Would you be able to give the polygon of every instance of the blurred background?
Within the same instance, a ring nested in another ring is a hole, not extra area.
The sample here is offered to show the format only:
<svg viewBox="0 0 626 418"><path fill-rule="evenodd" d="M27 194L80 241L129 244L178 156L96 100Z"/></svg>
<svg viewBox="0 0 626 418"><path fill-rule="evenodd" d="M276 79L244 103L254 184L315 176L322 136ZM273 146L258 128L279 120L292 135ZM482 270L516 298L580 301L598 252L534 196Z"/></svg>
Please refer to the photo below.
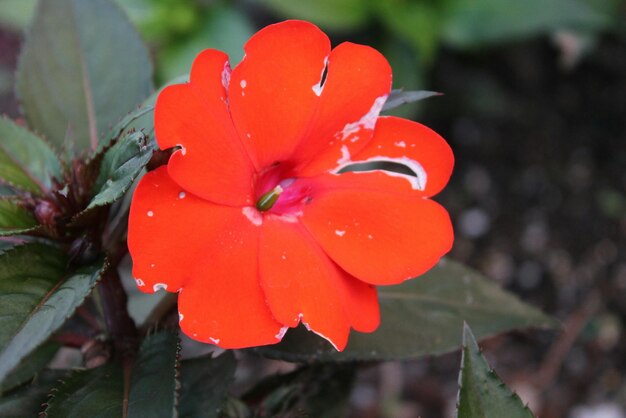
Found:
<svg viewBox="0 0 626 418"><path fill-rule="evenodd" d="M620 0L204 0L117 0L152 48L157 86L188 71L195 54L208 46L228 52L233 66L242 58L244 40L264 25L289 18L306 19L322 27L335 43L349 41L373 45L389 59L394 71L394 88L435 90L445 95L400 108L394 113L427 124L448 139L456 157L456 168L448 188L436 199L450 210L457 236L451 256L480 270L522 298L559 318L564 324L563 332L529 331L495 337L482 343L486 356L502 378L543 418L626 418L626 1ZM439 357L369 367L360 373L350 399L351 417L453 417L455 406L459 353ZM19 117L19 109L12 85L20 46L36 1L32 0L0 0L0 114ZM288 369L284 364L260 365L256 358L239 373L242 377L256 366L271 370Z"/></svg>

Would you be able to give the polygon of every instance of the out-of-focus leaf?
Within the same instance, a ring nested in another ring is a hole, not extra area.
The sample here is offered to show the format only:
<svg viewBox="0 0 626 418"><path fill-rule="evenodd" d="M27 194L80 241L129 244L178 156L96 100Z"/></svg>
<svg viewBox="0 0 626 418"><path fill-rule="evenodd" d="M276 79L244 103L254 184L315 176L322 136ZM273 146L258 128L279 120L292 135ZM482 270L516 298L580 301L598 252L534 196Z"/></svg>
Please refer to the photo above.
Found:
<svg viewBox="0 0 626 418"><path fill-rule="evenodd" d="M417 90L423 87L423 76L424 68L415 51L411 48L409 44L394 37L381 45L380 49L384 56L388 59L393 71L393 83L394 89L386 102L387 106L393 100L394 92ZM395 108L384 113L396 116L411 119L415 118L417 112L420 105L419 103L410 103L410 104Z"/></svg>
<svg viewBox="0 0 626 418"><path fill-rule="evenodd" d="M338 361L404 359L449 352L459 347L458 332L464 321L471 322L480 338L513 329L532 327L557 327L557 321L521 301L478 273L458 263L443 259L437 266L422 276L399 285L378 288L381 308L381 325L374 333L368 334L352 332L347 348L342 352L337 352L324 340L300 327L290 331L281 343L256 349L263 355L290 361Z"/></svg>
<svg viewBox="0 0 626 418"><path fill-rule="evenodd" d="M392 90L386 102L382 109L384 111L388 111L396 108L403 105L416 102L432 97L441 95L441 93L430 91L422 90L418 91L414 91Z"/></svg>
<svg viewBox="0 0 626 418"><path fill-rule="evenodd" d="M177 381L178 355L180 347L177 334L165 331L146 337L142 343L133 369L131 383L128 406L128 418L170 418L176 415Z"/></svg>
<svg viewBox="0 0 626 418"><path fill-rule="evenodd" d="M201 357L183 361L180 369L181 392L179 404L179 418L194 418L198 417L209 418L220 418L224 409L229 389L234 380L234 375L236 367L236 362L232 352L228 351L218 357L214 358L209 354Z"/></svg>
<svg viewBox="0 0 626 418"><path fill-rule="evenodd" d="M50 341L43 344L25 358L23 358L19 365L10 373L1 385L1 391L5 392L30 380L50 362L60 347L58 343Z"/></svg>
<svg viewBox="0 0 626 418"><path fill-rule="evenodd" d="M40 373L30 385L15 390L0 397L0 418L30 418L37 417L47 399L49 394L54 386L58 385L58 381L66 375L68 371L54 370L46 370Z"/></svg>
<svg viewBox="0 0 626 418"><path fill-rule="evenodd" d="M122 367L117 363L109 363L95 369L76 371L52 392L43 416L49 418L118 418L123 417L124 380Z"/></svg>
<svg viewBox="0 0 626 418"><path fill-rule="evenodd" d="M121 138L118 142L105 152L101 165L100 173L95 186L96 193L88 205L87 209L110 204L121 198L128 190L141 171L150 160L154 149L155 141L149 141L147 136L142 131L136 131L127 134Z"/></svg>
<svg viewBox="0 0 626 418"><path fill-rule="evenodd" d="M47 189L51 186L52 177L61 177L61 166L56 155L45 141L28 130L5 117L0 117L0 181L27 191L38 194Z"/></svg>
<svg viewBox="0 0 626 418"><path fill-rule="evenodd" d="M560 29L600 29L608 27L611 23L611 17L600 13L584 0L530 0L518 1L484 0L452 0L445 3L446 7L446 14L442 29L443 41L452 46L460 48L469 48L515 40L545 34Z"/></svg>
<svg viewBox="0 0 626 418"><path fill-rule="evenodd" d="M298 416L302 415L319 418L341 418L346 416L347 402L351 391L355 373L354 365L341 365L331 364L323 365L304 366L293 372L283 375L274 375L262 381L245 395L244 399L255 400L262 399L257 409L257 416L266 417Z"/></svg>
<svg viewBox="0 0 626 418"><path fill-rule="evenodd" d="M67 257L59 250L51 246L40 244L27 244L7 251L0 255L0 382L4 380L9 372L15 368L21 360L46 340L54 331L58 329L83 301L95 284L102 268L103 264L82 268L75 272L67 272Z"/></svg>
<svg viewBox="0 0 626 418"><path fill-rule="evenodd" d="M97 147L99 136L104 133L126 113L149 95L152 89L152 69L147 49L118 6L107 0L41 0L38 5L33 24L29 31L18 66L16 90L30 126L42 133L54 143L60 146L68 140L75 144L79 151Z"/></svg>
<svg viewBox="0 0 626 418"><path fill-rule="evenodd" d="M6 198L4 199L0 199L0 236L16 235L30 231L36 228L38 224L32 213L13 199Z"/></svg>
<svg viewBox="0 0 626 418"><path fill-rule="evenodd" d="M505 386L488 364L482 355L475 339L468 325L465 324L463 330L463 341L461 369L459 377L458 418L470 418L474 417L491 418L534 418L532 412L525 406L517 395Z"/></svg>
<svg viewBox="0 0 626 418"><path fill-rule="evenodd" d="M392 1L388 1L376 2L377 12L385 25L390 31L408 42L413 48L416 53L421 64L425 66L431 64L435 57L440 41L440 34L442 17L441 6L444 2L428 2Z"/></svg>
<svg viewBox="0 0 626 418"><path fill-rule="evenodd" d="M351 30L359 27L366 23L370 14L370 0L364 0L266 0L262 3L273 9L277 13L286 18L294 18L306 20L319 25L325 28L338 31Z"/></svg>
<svg viewBox="0 0 626 418"><path fill-rule="evenodd" d="M36 0L2 0L0 3L0 26L7 27L15 30L22 31L27 26L31 18L36 5Z"/></svg>
<svg viewBox="0 0 626 418"><path fill-rule="evenodd" d="M233 67L244 57L243 44L254 34L254 28L248 18L236 9L217 6L211 9L201 24L201 29L194 33L192 37L180 41L165 49L157 59L157 69L161 79L168 80L189 72L192 63L197 54L207 48L213 48L226 52Z"/></svg>

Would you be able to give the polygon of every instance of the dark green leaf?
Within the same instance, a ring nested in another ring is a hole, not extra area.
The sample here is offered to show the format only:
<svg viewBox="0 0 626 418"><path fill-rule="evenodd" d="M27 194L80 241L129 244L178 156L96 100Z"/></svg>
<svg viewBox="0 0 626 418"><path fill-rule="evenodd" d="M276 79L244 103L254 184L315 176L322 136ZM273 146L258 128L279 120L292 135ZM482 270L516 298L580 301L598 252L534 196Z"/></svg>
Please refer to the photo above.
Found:
<svg viewBox="0 0 626 418"><path fill-rule="evenodd" d="M0 199L0 236L14 235L24 233L35 229L38 225L38 223L31 212L14 200L4 198L6 199Z"/></svg>
<svg viewBox="0 0 626 418"><path fill-rule="evenodd" d="M34 351L28 356L22 359L20 363L7 377L2 384L1 388L3 393L30 380L50 362L60 347L60 345L54 342L50 341L43 344Z"/></svg>
<svg viewBox="0 0 626 418"><path fill-rule="evenodd" d="M19 62L16 89L29 124L59 146L65 143L66 138L76 144L78 151L97 147L99 137L109 129L125 114L149 95L152 89L150 60L147 49L118 6L107 0L41 0L39 4Z"/></svg>
<svg viewBox="0 0 626 418"><path fill-rule="evenodd" d="M192 37L173 44L162 52L157 59L159 75L164 79L168 80L189 72L193 61L197 54L207 48L213 48L226 52L233 67L244 57L243 44L254 34L254 27L247 17L236 9L217 6L212 8L202 23L200 30L194 33Z"/></svg>
<svg viewBox="0 0 626 418"><path fill-rule="evenodd" d="M382 109L384 111L388 111L403 105L416 102L432 97L441 95L441 93L430 91L421 90L419 91L414 91L392 90L384 105Z"/></svg>
<svg viewBox="0 0 626 418"><path fill-rule="evenodd" d="M476 341L468 325L465 324L463 330L463 341L461 369L459 377L458 418L472 418L476 417L487 418L534 418L532 412L525 406L517 395L507 388L490 367L480 351Z"/></svg>
<svg viewBox="0 0 626 418"><path fill-rule="evenodd" d="M142 131L134 131L123 136L118 142L105 152L100 169L100 173L95 186L97 192L88 205L87 210L100 206L104 206L112 203L119 199L126 193L147 163L149 162L156 144L154 141L148 141L148 137Z"/></svg>
<svg viewBox="0 0 626 418"><path fill-rule="evenodd" d="M61 384L53 393L49 400L43 416L49 418L119 418L123 416L124 380L122 367L116 363L109 363L95 369L78 371L74 373Z"/></svg>
<svg viewBox="0 0 626 418"><path fill-rule="evenodd" d="M370 14L369 1L365 0L318 0L314 1L306 0L267 0L264 3L286 18L294 18L306 20L332 30L350 30L363 25L367 20Z"/></svg>
<svg viewBox="0 0 626 418"><path fill-rule="evenodd" d="M478 273L450 260L444 260L423 276L396 286L378 287L381 310L381 325L374 333L368 334L352 332L347 348L342 352L337 352L325 341L300 327L288 332L282 343L257 349L261 354L290 361L308 361L313 360L332 361L403 359L449 352L459 347L458 332L464 321L472 322L480 338L513 329L531 327L555 327L558 323L535 308L524 303Z"/></svg>
<svg viewBox="0 0 626 418"><path fill-rule="evenodd" d="M260 382L255 388L245 395L245 399L251 400L262 399L257 411L257 417L307 416L319 418L341 418L346 416L347 402L351 391L355 373L354 365L350 364L337 365L322 365L304 366L289 374L272 376Z"/></svg>
<svg viewBox="0 0 626 418"><path fill-rule="evenodd" d="M61 167L57 157L46 142L25 128L18 125L6 117L0 117L0 182L4 182L27 191L38 194L50 188L52 176L61 178Z"/></svg>
<svg viewBox="0 0 626 418"><path fill-rule="evenodd" d="M232 352L228 351L213 359L210 354L200 357L183 361L181 365L180 377L181 383L181 393L179 405L179 418L194 418L198 417L209 418L216 418L220 417L226 401L229 389L234 380L234 375L236 367L236 362Z"/></svg>
<svg viewBox="0 0 626 418"><path fill-rule="evenodd" d="M83 301L95 284L102 268L102 264L83 268L75 272L67 272L67 257L56 248L41 244L27 244L7 251L0 255L0 381L4 380L9 372L17 366L21 360L47 339L54 331L58 329Z"/></svg>
<svg viewBox="0 0 626 418"><path fill-rule="evenodd" d="M488 44L494 44L548 33L559 29L592 28L598 29L603 28L611 24L611 17L599 13L584 0L529 0L509 2L498 0L453 0L446 2L446 14L442 29L443 40L448 44L459 48L476 47Z"/></svg>
<svg viewBox="0 0 626 418"><path fill-rule="evenodd" d="M54 386L58 385L59 379L62 379L67 373L66 371L54 370L46 370L39 374L30 385L15 390L3 395L0 399L0 418L32 418L37 417L43 406L48 399L48 395Z"/></svg>
<svg viewBox="0 0 626 418"><path fill-rule="evenodd" d="M128 418L171 418L176 414L177 381L176 377L178 364L178 355L180 347L177 334L165 331L146 337L142 344L133 368L128 407Z"/></svg>

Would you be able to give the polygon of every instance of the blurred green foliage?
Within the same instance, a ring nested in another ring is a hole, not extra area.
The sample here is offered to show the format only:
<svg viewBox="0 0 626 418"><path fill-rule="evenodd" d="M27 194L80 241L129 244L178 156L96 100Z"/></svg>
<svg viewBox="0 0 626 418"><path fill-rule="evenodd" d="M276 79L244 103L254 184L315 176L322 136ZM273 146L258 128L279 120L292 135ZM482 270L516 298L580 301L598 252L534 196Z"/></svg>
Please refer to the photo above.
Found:
<svg viewBox="0 0 626 418"><path fill-rule="evenodd" d="M385 54L394 68L395 88L416 89L427 88L423 82L424 74L436 59L439 48L443 46L464 50L477 50L565 30L587 40L604 31L620 30L625 4L624 0L532 0L518 1L496 0L285 0L115 0L128 14L155 52L157 85L187 72L196 54L204 48L216 48L229 53L233 67L243 56L243 44L254 31L268 22L292 18L309 20L327 31L347 37L346 33L355 34L357 41L371 43ZM30 18L36 0L1 0L0 5L0 26L12 29L23 29ZM418 103L398 111L400 116L408 116L416 111Z"/></svg>

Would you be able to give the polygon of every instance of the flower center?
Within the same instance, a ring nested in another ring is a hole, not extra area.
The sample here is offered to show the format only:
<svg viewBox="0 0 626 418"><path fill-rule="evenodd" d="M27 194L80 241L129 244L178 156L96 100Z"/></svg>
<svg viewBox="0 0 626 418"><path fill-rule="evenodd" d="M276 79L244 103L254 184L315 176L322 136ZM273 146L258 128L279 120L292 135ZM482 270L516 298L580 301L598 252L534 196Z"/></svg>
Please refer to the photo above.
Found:
<svg viewBox="0 0 626 418"><path fill-rule="evenodd" d="M256 208L259 212L269 212L280 215L293 215L299 213L310 195L311 191L310 183L305 180L292 177L288 171L270 170L263 175L257 187L258 193L257 195Z"/></svg>

